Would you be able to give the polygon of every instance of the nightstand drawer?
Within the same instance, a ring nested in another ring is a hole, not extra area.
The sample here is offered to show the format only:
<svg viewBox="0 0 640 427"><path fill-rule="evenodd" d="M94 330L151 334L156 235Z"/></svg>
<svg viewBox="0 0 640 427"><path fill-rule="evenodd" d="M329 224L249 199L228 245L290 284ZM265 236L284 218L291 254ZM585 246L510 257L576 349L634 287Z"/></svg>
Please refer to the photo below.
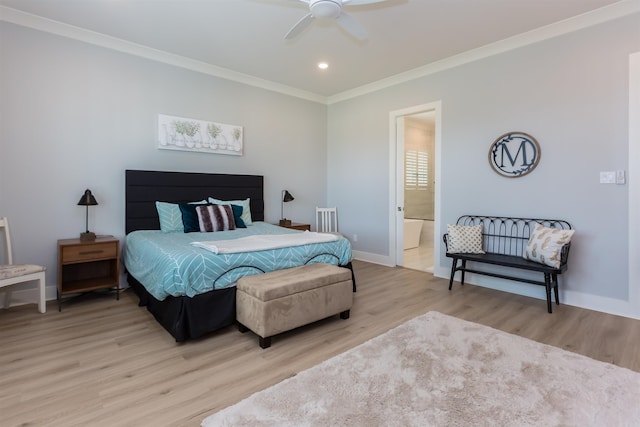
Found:
<svg viewBox="0 0 640 427"><path fill-rule="evenodd" d="M79 262L99 259L112 258L116 257L117 251L117 245L112 242L107 242L103 243L99 243L88 245L72 246L62 247L62 263Z"/></svg>

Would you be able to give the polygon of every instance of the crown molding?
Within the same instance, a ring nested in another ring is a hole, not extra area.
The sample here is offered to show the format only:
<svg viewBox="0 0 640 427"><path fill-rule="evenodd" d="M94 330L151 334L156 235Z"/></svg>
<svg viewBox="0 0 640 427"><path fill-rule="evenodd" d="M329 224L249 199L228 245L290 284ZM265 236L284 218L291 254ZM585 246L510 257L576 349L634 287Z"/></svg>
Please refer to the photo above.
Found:
<svg viewBox="0 0 640 427"><path fill-rule="evenodd" d="M562 35L632 14L640 12L640 0L622 0L622 1L536 29L456 55L399 74L328 97L326 101L328 105L364 95L462 65Z"/></svg>
<svg viewBox="0 0 640 427"><path fill-rule="evenodd" d="M300 98L319 103L326 104L327 97L249 75L182 56L155 49L121 39L24 12L4 6L0 6L0 20L94 45L132 55L201 73L291 96Z"/></svg>
<svg viewBox="0 0 640 427"><path fill-rule="evenodd" d="M387 88L498 54L629 15L640 12L640 0L623 0L610 5L493 43L441 60L365 85L330 96L324 96L203 62L134 43L110 36L24 12L4 6L0 6L0 20L121 52L159 62L259 88L327 105L343 101Z"/></svg>

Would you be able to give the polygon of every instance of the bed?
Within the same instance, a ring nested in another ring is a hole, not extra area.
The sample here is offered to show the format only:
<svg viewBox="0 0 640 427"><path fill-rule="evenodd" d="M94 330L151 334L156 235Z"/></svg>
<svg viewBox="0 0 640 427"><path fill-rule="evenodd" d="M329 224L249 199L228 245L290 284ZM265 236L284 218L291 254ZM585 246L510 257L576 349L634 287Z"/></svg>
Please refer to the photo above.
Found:
<svg viewBox="0 0 640 427"><path fill-rule="evenodd" d="M179 342L205 335L235 322L235 281L241 277L316 262L323 262L351 268L351 248L348 240L342 237L334 241L300 246L234 254L216 254L201 247L194 246L194 242L222 240L227 241L252 235L304 233L299 231L281 228L264 222L263 177L258 175L243 175L127 170L125 174L126 188L125 226L126 238L123 257L128 282L139 298L140 302L171 335ZM209 233L162 232L155 202L182 203L205 200L210 197L225 200L250 200L252 224L242 229Z"/></svg>

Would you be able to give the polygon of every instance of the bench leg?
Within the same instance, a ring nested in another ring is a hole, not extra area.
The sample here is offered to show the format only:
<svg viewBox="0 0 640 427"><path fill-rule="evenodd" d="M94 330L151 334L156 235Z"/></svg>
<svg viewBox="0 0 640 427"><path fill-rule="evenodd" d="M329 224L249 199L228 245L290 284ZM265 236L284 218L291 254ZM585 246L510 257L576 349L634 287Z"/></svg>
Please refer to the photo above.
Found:
<svg viewBox="0 0 640 427"><path fill-rule="evenodd" d="M449 286L449 290L451 290L456 270L457 264L458 259L454 257L452 263L450 279Z"/></svg>
<svg viewBox="0 0 640 427"><path fill-rule="evenodd" d="M339 315L341 319L349 319L350 315L350 310L348 310L341 312Z"/></svg>
<svg viewBox="0 0 640 427"><path fill-rule="evenodd" d="M551 292L551 277L550 273L544 273L545 280L545 284L547 303L548 313L552 313Z"/></svg>
<svg viewBox="0 0 640 427"><path fill-rule="evenodd" d="M262 349L265 349L271 346L271 337L260 337L259 335L259 344Z"/></svg>
<svg viewBox="0 0 640 427"><path fill-rule="evenodd" d="M465 277L466 265L466 260L462 260L461 280L461 286L465 285L464 284Z"/></svg>
<svg viewBox="0 0 640 427"><path fill-rule="evenodd" d="M558 279L557 274L552 274L552 281L555 297L556 305L559 305L559 298L558 283Z"/></svg>

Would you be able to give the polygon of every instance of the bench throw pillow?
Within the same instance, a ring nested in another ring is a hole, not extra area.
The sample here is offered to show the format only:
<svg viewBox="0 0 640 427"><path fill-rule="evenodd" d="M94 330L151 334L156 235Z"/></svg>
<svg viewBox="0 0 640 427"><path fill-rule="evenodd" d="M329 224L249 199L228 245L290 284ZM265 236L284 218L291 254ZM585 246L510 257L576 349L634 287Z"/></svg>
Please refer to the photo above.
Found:
<svg viewBox="0 0 640 427"><path fill-rule="evenodd" d="M524 258L533 261L556 268L560 268L561 258L561 247L570 242L575 230L567 230L545 227L541 224L537 224L529 239L523 255Z"/></svg>
<svg viewBox="0 0 640 427"><path fill-rule="evenodd" d="M482 225L473 226L455 225L447 224L448 242L448 253L462 253L483 254L485 253L482 248Z"/></svg>

